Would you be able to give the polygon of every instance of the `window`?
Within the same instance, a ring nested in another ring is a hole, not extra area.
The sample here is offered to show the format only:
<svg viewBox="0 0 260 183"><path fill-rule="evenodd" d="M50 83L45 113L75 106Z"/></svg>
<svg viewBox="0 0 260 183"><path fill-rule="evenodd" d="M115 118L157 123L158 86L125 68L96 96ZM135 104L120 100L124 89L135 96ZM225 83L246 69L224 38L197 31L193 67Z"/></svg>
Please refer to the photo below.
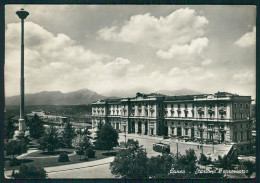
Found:
<svg viewBox="0 0 260 183"><path fill-rule="evenodd" d="M165 108L167 108L167 105L165 105Z"/></svg>
<svg viewBox="0 0 260 183"><path fill-rule="evenodd" d="M194 126L194 123L192 123L192 126Z"/></svg>
<svg viewBox="0 0 260 183"><path fill-rule="evenodd" d="M248 144L247 146L247 150L250 150L250 146Z"/></svg>
<svg viewBox="0 0 260 183"><path fill-rule="evenodd" d="M234 125L234 129L236 129L236 125Z"/></svg>
<svg viewBox="0 0 260 183"><path fill-rule="evenodd" d="M247 140L251 139L250 138L250 133L251 132L247 131Z"/></svg>
<svg viewBox="0 0 260 183"><path fill-rule="evenodd" d="M159 116L161 116L161 113L159 111Z"/></svg>
<svg viewBox="0 0 260 183"><path fill-rule="evenodd" d="M237 141L237 132L235 132L234 135L234 140Z"/></svg>
<svg viewBox="0 0 260 183"><path fill-rule="evenodd" d="M238 118L237 117L237 114L235 112L234 114L234 119Z"/></svg>
<svg viewBox="0 0 260 183"><path fill-rule="evenodd" d="M240 117L242 120L243 116L243 113L240 113Z"/></svg>
<svg viewBox="0 0 260 183"><path fill-rule="evenodd" d="M244 151L244 147L241 147L241 151Z"/></svg>
<svg viewBox="0 0 260 183"><path fill-rule="evenodd" d="M186 113L185 111L185 117L189 116L188 115L187 111Z"/></svg>
<svg viewBox="0 0 260 183"><path fill-rule="evenodd" d="M172 129L172 133L174 136L174 128L170 128Z"/></svg>
<svg viewBox="0 0 260 183"><path fill-rule="evenodd" d="M160 109L160 105L159 103L159 107Z"/></svg>
<svg viewBox="0 0 260 183"><path fill-rule="evenodd" d="M188 126L188 123L185 123L185 126Z"/></svg>
<svg viewBox="0 0 260 183"><path fill-rule="evenodd" d="M241 135L241 141L243 138L243 132L241 132L240 137Z"/></svg>
<svg viewBox="0 0 260 183"><path fill-rule="evenodd" d="M173 108L173 104L171 104L171 108Z"/></svg>
<svg viewBox="0 0 260 183"><path fill-rule="evenodd" d="M234 103L234 109L237 109L237 105L238 104Z"/></svg>
<svg viewBox="0 0 260 183"><path fill-rule="evenodd" d="M185 104L185 108L187 108L187 104Z"/></svg>
<svg viewBox="0 0 260 183"><path fill-rule="evenodd" d="M246 105L246 109L249 109L249 105L247 103Z"/></svg>
<svg viewBox="0 0 260 183"><path fill-rule="evenodd" d="M178 104L178 108L180 108L180 104Z"/></svg>
<svg viewBox="0 0 260 183"><path fill-rule="evenodd" d="M243 124L240 124L240 128L243 128Z"/></svg>
<svg viewBox="0 0 260 183"><path fill-rule="evenodd" d="M185 135L188 135L188 129L185 129Z"/></svg>
<svg viewBox="0 0 260 183"><path fill-rule="evenodd" d="M241 102L240 106L241 110L243 108L243 104Z"/></svg>

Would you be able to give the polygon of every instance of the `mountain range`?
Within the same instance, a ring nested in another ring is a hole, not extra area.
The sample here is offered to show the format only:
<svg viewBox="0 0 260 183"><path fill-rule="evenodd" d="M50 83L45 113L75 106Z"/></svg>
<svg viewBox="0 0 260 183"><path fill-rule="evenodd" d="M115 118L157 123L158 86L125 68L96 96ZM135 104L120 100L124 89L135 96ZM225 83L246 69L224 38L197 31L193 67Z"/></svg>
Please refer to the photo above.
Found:
<svg viewBox="0 0 260 183"><path fill-rule="evenodd" d="M107 93L101 94L99 94L93 91L87 89L83 89L76 91L65 93L63 93L59 91L45 91L33 94L25 94L25 105L85 105L90 104L95 101L99 99L113 98L128 97L133 97L135 96L137 92L146 93L152 93L150 89L146 88L134 88L136 89L128 90L113 90ZM166 90L159 90L153 93L159 93L166 95L186 95L200 94L202 93L198 92L192 90L186 89L183 89L179 90L172 90L174 91ZM18 95L16 96L6 97L5 104L8 105L19 105L20 103L20 96Z"/></svg>

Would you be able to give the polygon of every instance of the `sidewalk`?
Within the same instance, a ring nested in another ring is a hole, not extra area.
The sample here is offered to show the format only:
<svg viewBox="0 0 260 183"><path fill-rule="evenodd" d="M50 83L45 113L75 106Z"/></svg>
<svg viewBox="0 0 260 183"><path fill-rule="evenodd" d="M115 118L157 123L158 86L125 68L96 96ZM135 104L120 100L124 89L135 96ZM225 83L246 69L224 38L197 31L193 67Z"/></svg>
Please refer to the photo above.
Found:
<svg viewBox="0 0 260 183"><path fill-rule="evenodd" d="M107 158L94 161L79 163L75 164L63 165L59 166L49 167L44 168L48 175L53 173L62 172L73 170L75 170L85 168L89 168L102 165L109 164L114 160L114 157L111 157ZM5 177L8 178L12 174L12 170L8 170L10 171L5 171ZM18 172L18 170L17 170L14 172Z"/></svg>
<svg viewBox="0 0 260 183"><path fill-rule="evenodd" d="M64 171L73 170L78 169L91 167L107 164L111 163L114 159L114 157L110 157L108 158L102 159L94 161L80 163L67 165L64 165L52 167L48 167L44 168L47 173L48 174Z"/></svg>

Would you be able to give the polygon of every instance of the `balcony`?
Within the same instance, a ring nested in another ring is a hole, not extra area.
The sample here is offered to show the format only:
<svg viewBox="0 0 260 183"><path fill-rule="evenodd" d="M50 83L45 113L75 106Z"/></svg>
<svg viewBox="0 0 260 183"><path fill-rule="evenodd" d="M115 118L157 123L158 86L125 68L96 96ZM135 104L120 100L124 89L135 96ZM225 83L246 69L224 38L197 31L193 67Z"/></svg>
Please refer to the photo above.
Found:
<svg viewBox="0 0 260 183"><path fill-rule="evenodd" d="M214 114L215 112L215 110L213 109L208 109L208 113L210 114Z"/></svg>

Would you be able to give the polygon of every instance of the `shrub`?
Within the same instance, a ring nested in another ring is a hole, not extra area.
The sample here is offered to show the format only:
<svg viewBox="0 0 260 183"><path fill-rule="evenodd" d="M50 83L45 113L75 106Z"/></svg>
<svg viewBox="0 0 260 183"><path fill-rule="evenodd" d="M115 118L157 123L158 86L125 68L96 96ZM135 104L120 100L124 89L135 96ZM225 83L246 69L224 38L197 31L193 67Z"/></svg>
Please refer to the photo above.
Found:
<svg viewBox="0 0 260 183"><path fill-rule="evenodd" d="M20 160L19 160L16 158L15 158L11 160L10 159L9 166L19 166L21 164Z"/></svg>
<svg viewBox="0 0 260 183"><path fill-rule="evenodd" d="M16 178L32 178L30 179L40 178L42 179L47 177L47 173L46 172L43 168L39 167L31 166L22 165L19 170L19 173L13 173L13 177Z"/></svg>
<svg viewBox="0 0 260 183"><path fill-rule="evenodd" d="M89 158L94 158L95 156L95 150L93 148L89 148L87 149L86 150L86 154L88 157Z"/></svg>
<svg viewBox="0 0 260 183"><path fill-rule="evenodd" d="M68 154L63 152L64 153L61 153L58 159L58 162L69 162L69 158Z"/></svg>

